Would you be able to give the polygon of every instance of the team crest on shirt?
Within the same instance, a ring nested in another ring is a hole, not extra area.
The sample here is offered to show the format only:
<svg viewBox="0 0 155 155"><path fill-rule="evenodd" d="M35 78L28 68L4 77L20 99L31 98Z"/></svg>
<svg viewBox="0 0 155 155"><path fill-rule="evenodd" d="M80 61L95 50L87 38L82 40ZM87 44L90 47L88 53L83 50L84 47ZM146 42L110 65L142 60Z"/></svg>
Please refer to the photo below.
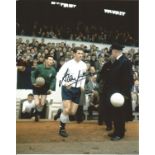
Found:
<svg viewBox="0 0 155 155"><path fill-rule="evenodd" d="M50 79L52 77L52 73L50 73L49 76Z"/></svg>

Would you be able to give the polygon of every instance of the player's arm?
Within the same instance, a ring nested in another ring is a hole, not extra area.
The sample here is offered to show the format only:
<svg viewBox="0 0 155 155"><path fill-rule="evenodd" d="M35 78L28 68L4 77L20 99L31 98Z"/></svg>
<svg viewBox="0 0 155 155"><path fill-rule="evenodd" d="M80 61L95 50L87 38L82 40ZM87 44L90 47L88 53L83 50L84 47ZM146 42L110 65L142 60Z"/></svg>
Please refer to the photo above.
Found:
<svg viewBox="0 0 155 155"><path fill-rule="evenodd" d="M35 70L31 71L31 81L32 85L36 86L36 85L35 81L36 83L36 78L39 73L39 67L37 65L37 68Z"/></svg>
<svg viewBox="0 0 155 155"><path fill-rule="evenodd" d="M86 76L82 79L81 84L81 91L84 91L85 89ZM87 65L85 64L84 66L83 73L86 73L87 69Z"/></svg>
<svg viewBox="0 0 155 155"><path fill-rule="evenodd" d="M133 77L132 64L129 62L127 62L123 64L122 71L122 75L121 80L122 78L121 83L121 89L123 94L126 94L126 92L131 91L133 84L133 80L134 82Z"/></svg>
<svg viewBox="0 0 155 155"><path fill-rule="evenodd" d="M25 101L24 100L22 107L22 113L25 113L26 107Z"/></svg>
<svg viewBox="0 0 155 155"><path fill-rule="evenodd" d="M64 79L65 74L68 68L68 64L66 62L60 69L57 74L56 76L56 80L58 80L59 84L60 87L62 83L62 82Z"/></svg>
<svg viewBox="0 0 155 155"><path fill-rule="evenodd" d="M54 91L56 86L56 69L53 67L51 80L50 85L50 89Z"/></svg>

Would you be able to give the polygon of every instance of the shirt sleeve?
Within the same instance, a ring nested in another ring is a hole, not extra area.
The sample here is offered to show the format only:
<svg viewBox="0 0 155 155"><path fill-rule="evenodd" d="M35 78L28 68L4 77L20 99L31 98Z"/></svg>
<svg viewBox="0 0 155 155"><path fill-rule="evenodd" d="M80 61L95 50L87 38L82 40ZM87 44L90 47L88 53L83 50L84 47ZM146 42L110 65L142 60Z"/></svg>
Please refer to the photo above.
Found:
<svg viewBox="0 0 155 155"><path fill-rule="evenodd" d="M50 89L54 91L56 86L56 77L55 79L56 75L56 71L55 68L53 68L52 73L53 75L51 80Z"/></svg>
<svg viewBox="0 0 155 155"><path fill-rule="evenodd" d="M56 81L57 79L59 83L59 87L60 86L63 80L63 78L68 68L68 66L67 68L68 64L66 62L60 69L58 72L56 76Z"/></svg>
<svg viewBox="0 0 155 155"><path fill-rule="evenodd" d="M127 94L131 91L134 84L133 75L132 66L131 62L127 62L123 64L121 75L122 75L121 78L122 78L120 86L121 86L122 93Z"/></svg>
<svg viewBox="0 0 155 155"><path fill-rule="evenodd" d="M35 70L31 71L31 80L32 84L34 84L37 76L39 72L39 67L37 65L37 68Z"/></svg>
<svg viewBox="0 0 155 155"><path fill-rule="evenodd" d="M34 109L36 105L35 104L34 99L32 102L33 107Z"/></svg>
<svg viewBox="0 0 155 155"><path fill-rule="evenodd" d="M24 113L26 109L26 102L24 100L22 107L22 113Z"/></svg>
<svg viewBox="0 0 155 155"><path fill-rule="evenodd" d="M81 82L81 88L84 89L85 87L86 76L85 75ZM86 63L85 65L84 63L83 72L84 73L86 73L87 69Z"/></svg>

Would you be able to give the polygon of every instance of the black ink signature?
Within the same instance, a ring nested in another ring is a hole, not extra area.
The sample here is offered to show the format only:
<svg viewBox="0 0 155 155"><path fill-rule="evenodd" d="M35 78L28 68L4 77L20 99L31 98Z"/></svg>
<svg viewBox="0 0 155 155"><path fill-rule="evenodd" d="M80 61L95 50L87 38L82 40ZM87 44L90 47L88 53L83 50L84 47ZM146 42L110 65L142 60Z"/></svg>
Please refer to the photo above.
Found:
<svg viewBox="0 0 155 155"><path fill-rule="evenodd" d="M84 79L88 76L92 76L92 74L88 73L89 74L83 73L83 75L80 75L80 71L79 71L77 79L76 78L72 78L74 77L68 73L68 70L70 69L67 69L62 79L59 83L59 88L61 86L63 81L68 82L74 81L72 83L67 86L69 86L75 83L75 87L76 87L78 82ZM95 73L93 73L93 75L97 74L97 72Z"/></svg>

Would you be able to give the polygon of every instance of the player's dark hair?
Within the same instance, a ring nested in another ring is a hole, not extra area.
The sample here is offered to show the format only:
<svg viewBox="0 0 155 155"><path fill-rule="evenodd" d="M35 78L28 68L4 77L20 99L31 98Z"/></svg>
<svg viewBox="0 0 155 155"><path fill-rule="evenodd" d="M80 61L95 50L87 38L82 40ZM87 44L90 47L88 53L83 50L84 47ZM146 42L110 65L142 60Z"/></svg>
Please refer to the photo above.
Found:
<svg viewBox="0 0 155 155"><path fill-rule="evenodd" d="M80 50L84 51L83 48L79 47L75 47L73 50L74 53L77 53L78 50Z"/></svg>
<svg viewBox="0 0 155 155"><path fill-rule="evenodd" d="M53 56L49 54L46 54L45 57L45 59L48 59L49 57L53 58Z"/></svg>

